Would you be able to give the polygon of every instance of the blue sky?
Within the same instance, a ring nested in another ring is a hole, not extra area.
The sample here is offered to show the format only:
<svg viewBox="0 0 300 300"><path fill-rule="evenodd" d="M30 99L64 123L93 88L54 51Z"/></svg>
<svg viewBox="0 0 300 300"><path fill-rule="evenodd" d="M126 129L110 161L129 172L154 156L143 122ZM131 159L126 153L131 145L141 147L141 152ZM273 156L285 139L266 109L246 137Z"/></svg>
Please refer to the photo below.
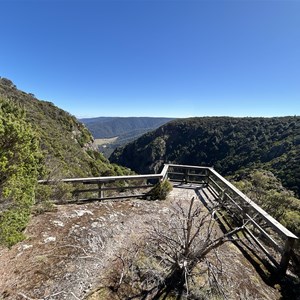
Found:
<svg viewBox="0 0 300 300"><path fill-rule="evenodd" d="M0 52L0 76L9 78L22 90L33 93L40 99L47 100L79 117L114 116L158 116L179 117L202 116L275 116L300 114L300 1L188 1L152 0L144 1L40 0L0 0L0 19L1 29Z"/></svg>

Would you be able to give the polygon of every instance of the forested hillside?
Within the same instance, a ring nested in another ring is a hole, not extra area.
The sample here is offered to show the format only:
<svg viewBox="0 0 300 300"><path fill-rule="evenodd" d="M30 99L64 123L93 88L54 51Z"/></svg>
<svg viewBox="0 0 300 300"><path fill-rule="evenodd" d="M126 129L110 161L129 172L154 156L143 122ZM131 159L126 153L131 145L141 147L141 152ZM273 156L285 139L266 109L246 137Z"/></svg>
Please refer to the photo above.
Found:
<svg viewBox="0 0 300 300"><path fill-rule="evenodd" d="M111 161L131 168L139 173L158 171L165 162L173 163L212 166L223 175L229 175L246 168L252 169L261 168L272 171L282 182L284 186L295 192L299 198L300 192L300 116L291 116L289 117L259 118L204 117L175 120L144 136L122 148L117 149L110 158Z"/></svg>
<svg viewBox="0 0 300 300"><path fill-rule="evenodd" d="M44 164L46 168L46 176L54 178L58 178L76 176L99 175L115 168L98 152L91 134L88 129L73 116L64 110L60 109L50 102L37 100L33 94L28 93L18 90L14 84L9 80L5 78L0 78L0 97L3 99L9 99L11 103L24 111L26 121L32 126L38 137L39 142L44 158Z"/></svg>
<svg viewBox="0 0 300 300"><path fill-rule="evenodd" d="M21 91L8 79L0 78L0 243L10 246L23 238L22 232L26 226L32 212L32 205L47 201L47 191L41 187L37 191L37 180L42 178L58 180L63 177L88 176L106 174L123 174L129 171L112 164L93 148L93 137L88 130L72 116L66 112L56 107L52 103L38 100L32 95ZM63 185L61 192L65 192Z"/></svg>

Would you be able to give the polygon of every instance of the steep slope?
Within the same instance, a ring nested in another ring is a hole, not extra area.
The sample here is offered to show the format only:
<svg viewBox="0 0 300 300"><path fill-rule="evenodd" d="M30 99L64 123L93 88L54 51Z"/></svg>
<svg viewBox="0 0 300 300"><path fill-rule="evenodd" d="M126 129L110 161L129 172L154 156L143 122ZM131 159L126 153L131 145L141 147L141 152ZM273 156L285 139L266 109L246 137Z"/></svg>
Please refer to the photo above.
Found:
<svg viewBox="0 0 300 300"><path fill-rule="evenodd" d="M47 204L48 198L51 193L56 193L56 199L61 195L68 192L65 186L57 186L52 189L36 185L39 178L49 178L57 180L64 177L85 176L108 174L122 174L129 171L112 164L93 148L93 139L89 131L71 115L48 102L38 100L32 95L18 90L10 80L0 77L0 243L10 247L25 237L23 232L29 222L33 207L42 204Z"/></svg>
<svg viewBox="0 0 300 300"><path fill-rule="evenodd" d="M117 149L110 158L111 161L131 168L140 173L159 170L164 162L169 162L183 164L214 166L218 172L224 175L232 174L238 170L245 168L254 168L261 167L273 171L281 180L284 186L292 190L299 196L300 192L300 117L252 118L211 117L182 119L173 121L150 133L146 134L135 141L122 148Z"/></svg>
<svg viewBox="0 0 300 300"><path fill-rule="evenodd" d="M73 116L49 102L37 100L32 94L28 94L17 89L15 85L9 80L5 78L0 78L0 96L10 100L16 105L25 111L27 121L33 128L39 137L39 141L44 157L44 163L48 173L47 177L58 178L76 176L98 175L101 173L113 168L105 158L95 151L96 147L93 143L93 137L86 127Z"/></svg>

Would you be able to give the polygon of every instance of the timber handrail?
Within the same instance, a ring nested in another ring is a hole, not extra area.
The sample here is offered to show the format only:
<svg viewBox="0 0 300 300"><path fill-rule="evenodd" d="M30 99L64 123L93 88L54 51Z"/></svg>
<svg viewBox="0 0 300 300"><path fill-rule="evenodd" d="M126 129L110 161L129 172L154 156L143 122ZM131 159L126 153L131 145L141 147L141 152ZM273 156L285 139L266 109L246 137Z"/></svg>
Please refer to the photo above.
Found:
<svg viewBox="0 0 300 300"><path fill-rule="evenodd" d="M239 215L243 218L243 222L249 221L268 241L272 247L281 252L281 259L278 264L269 252L252 232L250 227L245 227L245 230L263 251L278 268L280 274L283 275L286 273L294 244L298 237L282 225L259 206L211 167L205 167L184 165L168 164L169 167L173 168L172 172L168 171L170 175L181 176L181 180L186 183L195 182L195 178L192 182L189 177L203 177L203 173L207 176L205 181L207 186L212 192L220 203L227 208L226 200L230 200L239 211ZM279 246L272 236L260 225L258 220L262 219L268 227L272 229L283 241L283 246ZM200 173L189 173L189 171L200 171ZM182 172L173 172L178 168ZM198 182L203 184L203 179ZM233 196L229 195L230 192Z"/></svg>
<svg viewBox="0 0 300 300"><path fill-rule="evenodd" d="M38 183L44 184L60 182L71 183L92 183L107 182L111 182L125 180L147 179L159 179L163 178L162 174L147 174L143 175L133 175L113 176L92 177L80 178L71 178L56 180L39 180Z"/></svg>
<svg viewBox="0 0 300 300"><path fill-rule="evenodd" d="M258 213L261 217L265 219L266 222L272 225L273 229L277 231L278 233L283 235L287 237L291 237L292 238L297 239L297 236L296 236L275 219L271 216L258 205L249 198L238 189L232 184L218 173L212 168L209 168L210 173L214 174L217 178L225 184L233 191L238 195Z"/></svg>

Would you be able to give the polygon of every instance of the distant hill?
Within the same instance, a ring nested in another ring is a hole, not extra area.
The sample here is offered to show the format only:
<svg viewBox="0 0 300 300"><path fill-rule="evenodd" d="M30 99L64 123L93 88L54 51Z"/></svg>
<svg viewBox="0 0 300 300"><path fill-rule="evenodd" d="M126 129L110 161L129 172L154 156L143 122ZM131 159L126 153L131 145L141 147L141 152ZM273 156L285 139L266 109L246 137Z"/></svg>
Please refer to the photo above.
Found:
<svg viewBox="0 0 300 300"><path fill-rule="evenodd" d="M246 168L254 169L259 167L272 171L282 182L284 186L294 191L299 198L300 190L300 117L253 118L209 117L183 119L172 121L156 130L146 134L124 147L118 148L110 157L111 161L128 167L139 173L158 171L164 162L198 165L212 166L223 175L229 175Z"/></svg>
<svg viewBox="0 0 300 300"><path fill-rule="evenodd" d="M157 128L162 125L174 119L171 118L165 118L143 117L98 117L96 118L84 118L79 120L86 125L96 139L101 138L109 138L114 137L138 135Z"/></svg>
<svg viewBox="0 0 300 300"><path fill-rule="evenodd" d="M155 129L168 122L174 119L170 118L164 118L142 117L100 117L96 118L90 118L78 119L90 130L93 135L95 139L103 139L112 138L116 137L116 139L109 143L100 143L99 149L107 158L118 147L126 144L134 140L144 134Z"/></svg>

